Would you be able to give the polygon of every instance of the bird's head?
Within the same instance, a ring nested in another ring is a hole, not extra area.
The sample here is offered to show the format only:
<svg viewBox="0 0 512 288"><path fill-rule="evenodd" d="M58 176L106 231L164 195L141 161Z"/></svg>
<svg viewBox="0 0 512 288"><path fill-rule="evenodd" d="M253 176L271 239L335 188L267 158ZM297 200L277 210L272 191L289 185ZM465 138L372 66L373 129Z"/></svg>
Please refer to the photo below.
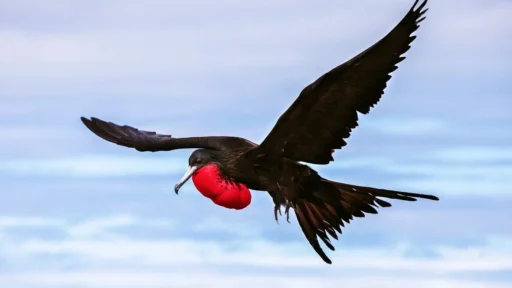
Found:
<svg viewBox="0 0 512 288"><path fill-rule="evenodd" d="M209 164L216 163L219 157L217 155L214 151L205 149L196 149L190 156L188 161L189 165L188 169L185 174L182 178L175 186L175 191L177 195L180 188L200 169L205 166Z"/></svg>

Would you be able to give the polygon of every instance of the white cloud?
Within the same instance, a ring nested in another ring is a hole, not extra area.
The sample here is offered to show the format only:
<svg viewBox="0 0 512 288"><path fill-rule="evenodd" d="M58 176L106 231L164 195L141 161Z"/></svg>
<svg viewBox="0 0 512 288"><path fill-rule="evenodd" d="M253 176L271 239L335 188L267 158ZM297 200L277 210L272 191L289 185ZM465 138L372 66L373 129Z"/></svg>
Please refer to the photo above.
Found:
<svg viewBox="0 0 512 288"><path fill-rule="evenodd" d="M156 240L150 235L142 235L132 238L115 231L116 228L137 225L165 227L171 236L176 228L167 226L167 221L139 218L129 215L115 215L115 216L78 221L61 226L68 236L60 239L46 239L37 234L25 235L21 238L0 237L0 258L6 264L14 264L10 270L0 273L0 282L11 287L61 287L65 286L110 287L187 287L191 285L215 287L234 287L240 281L247 283L248 287L259 287L272 284L287 287L310 287L316 285L332 286L341 283L364 287L410 287L411 283L417 283L419 287L486 287L497 288L506 287L504 283L479 279L488 273L512 271L512 259L508 256L512 251L512 239L482 237L488 240L483 244L462 248L430 245L423 247L407 242L398 242L393 246L368 248L338 247L337 251L330 253L334 263L331 267L324 264L302 238L292 243L267 242L255 234L248 238L241 234L234 234L230 240L210 240L169 236ZM0 218L0 223L30 223L38 225L42 221L24 217L12 218ZM430 251L434 256L416 258L408 254L418 249ZM216 222L208 220L193 229L202 229ZM221 229L237 231L240 227L225 225ZM472 282L463 278L469 273L474 275ZM116 238L106 237L111 235L121 236ZM47 219L44 223L53 223Z"/></svg>
<svg viewBox="0 0 512 288"><path fill-rule="evenodd" d="M171 239L162 241L144 240L76 241L70 240L58 241L28 240L15 246L19 254L38 255L58 255L72 257L77 257L95 264L106 263L123 265L137 258L136 266L159 267L164 266L197 265L204 267L211 265L245 265L262 267L289 268L295 267L310 268L321 267L325 265L312 250L303 243L287 244L268 243L256 238L252 240L240 242L235 239L222 243L217 241L192 239ZM413 251L416 247L408 245L399 245L391 249L374 248L362 249L338 249L332 256L334 267L356 269L369 269L397 271L441 273L512 270L512 259L508 258L509 248L487 246L483 247L471 247L467 249L444 247L430 247L435 254L440 256L433 259L419 259L405 255L409 251ZM232 251L231 245L236 245L237 249Z"/></svg>
<svg viewBox="0 0 512 288"><path fill-rule="evenodd" d="M73 226L68 229L69 234L75 237L88 237L96 235L105 233L105 229L106 230L113 227L122 227L131 226L135 223L136 219L129 215L119 215L115 217L106 218L94 219Z"/></svg>
<svg viewBox="0 0 512 288"><path fill-rule="evenodd" d="M414 258L406 255L407 251L412 251L416 247L408 245L398 245L394 248L350 249L342 248L333 253L334 264L328 268L306 245L267 243L255 238L238 244L236 250L229 248L237 239L225 242L216 242L193 239L150 241L152 240L86 241L65 240L61 241L25 240L10 247L31 262L31 257L47 255L59 255L59 259L65 259L81 265L70 270L23 271L24 278L16 273L3 274L0 279L14 283L18 285L36 283L40 285L86 285L90 287L145 286L164 286L173 283L180 286L195 285L220 285L238 280L251 282L257 279L268 284L277 277L269 272L262 275L254 274L259 269L280 269L278 278L286 286L296 279L296 269L308 269L310 276L305 275L302 284L312 283L321 277L327 286L346 278L351 282L363 281L359 283L371 287L377 283L376 279L385 279L381 287L409 287L404 285L430 279L428 283L440 285L435 287L472 287L463 285L469 283L454 277L455 273L477 273L507 271L512 270L512 259L507 256L511 251L507 247L487 245L465 249L461 248L437 247L432 248L439 257L431 258ZM328 269L329 276L315 276L324 269ZM472 281L476 288L489 283ZM195 275L204 275L201 277L187 277L193 270ZM166 270L166 278L162 277L161 270ZM226 265L233 265L239 269L235 270ZM367 275L374 275L370 280Z"/></svg>
<svg viewBox="0 0 512 288"><path fill-rule="evenodd" d="M27 228L31 229L38 228L46 229L53 228L64 231L71 237L75 239L85 239L104 235L113 229L127 227L143 226L153 228L161 228L170 229L175 223L170 220L154 220L146 222L132 215L124 214L119 214L106 217L93 218L81 221L80 220L74 221L55 218L35 217L4 216L0 215L0 229L12 229Z"/></svg>
<svg viewBox="0 0 512 288"><path fill-rule="evenodd" d="M145 222L131 215L117 215L110 217L105 217L84 221L71 226L67 229L67 233L74 238L81 239L87 239L93 237L110 237L108 238L119 236L114 233L110 233L110 229L115 228L142 226L156 228L160 227L168 229L172 227L173 223L170 221L163 221L161 220Z"/></svg>
<svg viewBox="0 0 512 288"><path fill-rule="evenodd" d="M205 232L213 232L218 233L229 232L230 234L234 234L240 237L254 237L260 235L261 231L256 227L251 225L249 229L245 223L245 225L239 221L228 223L218 218L208 218L203 221L193 226L192 230L196 231Z"/></svg>
<svg viewBox="0 0 512 288"><path fill-rule="evenodd" d="M26 273L19 275L0 276L0 281L7 284L11 287L59 287L82 286L98 288L117 287L234 287L243 287L256 288L270 286L306 288L318 286L331 287L342 285L350 287L367 288L407 288L411 287L424 288L436 287L441 288L508 288L510 284L493 281L482 281L455 279L440 276L416 277L408 275L380 276L371 276L357 275L340 272L338 277L307 276L295 275L291 276L267 275L246 275L236 272L212 272L208 271L180 272L170 271L162 272L131 270L98 271L50 273Z"/></svg>
<svg viewBox="0 0 512 288"><path fill-rule="evenodd" d="M129 237L105 238L110 235L124 236L124 233L114 230L121 227L130 227L141 225L149 227L164 228L172 235L175 228L166 220L138 218L130 215L115 215L65 224L59 223L61 229L67 232L68 237L50 240L29 235L12 242L3 243L4 251L10 251L9 257L22 257L26 259L40 255L58 255L74 258L82 263L89 263L94 266L105 263L146 267L198 265L204 268L210 265L245 265L265 267L323 267L323 263L302 238L292 243L281 244L261 239L257 230L249 240L244 234L236 234L228 241L168 237L164 239L155 240L145 235L134 238ZM339 247L337 251L332 253L332 258L335 263L333 267L357 269L397 270L414 272L425 271L439 273L477 271L491 271L512 270L512 259L506 256L512 249L512 239L502 238L488 238L485 245L473 246L466 248L455 248L447 246L427 246L437 257L421 258L409 257L408 253L419 248L410 242L398 243L392 248L349 248ZM20 225L33 224L48 226L54 222L21 217L17 218L0 218L0 223L12 223ZM223 222L222 229L226 231L237 231L241 228ZM216 222L208 219L191 230L202 229Z"/></svg>

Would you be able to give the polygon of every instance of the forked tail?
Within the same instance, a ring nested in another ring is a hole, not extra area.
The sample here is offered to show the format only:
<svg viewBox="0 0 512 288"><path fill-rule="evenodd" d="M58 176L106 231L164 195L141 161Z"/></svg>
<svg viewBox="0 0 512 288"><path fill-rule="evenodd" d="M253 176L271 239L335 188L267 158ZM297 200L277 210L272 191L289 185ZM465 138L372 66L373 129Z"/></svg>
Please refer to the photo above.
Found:
<svg viewBox="0 0 512 288"><path fill-rule="evenodd" d="M405 201L415 201L419 198L433 200L439 200L437 196L423 194L404 192L345 184L322 179L316 188L306 195L301 195L300 199L294 203L294 207L295 213L299 224L306 237L311 245L321 258L328 264L332 263L320 246L318 238L322 240L328 248L334 251L334 246L330 243L329 234L333 239L338 239L338 234L342 233L341 228L355 217L364 217L365 213L378 214L376 208L383 207L390 207L391 203L379 198L395 199Z"/></svg>

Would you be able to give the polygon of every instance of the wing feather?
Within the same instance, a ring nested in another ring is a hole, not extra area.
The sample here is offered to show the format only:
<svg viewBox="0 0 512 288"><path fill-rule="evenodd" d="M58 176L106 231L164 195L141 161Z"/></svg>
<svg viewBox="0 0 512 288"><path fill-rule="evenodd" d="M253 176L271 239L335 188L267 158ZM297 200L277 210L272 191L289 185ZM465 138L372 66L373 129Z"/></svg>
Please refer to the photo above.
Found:
<svg viewBox="0 0 512 288"><path fill-rule="evenodd" d="M323 75L313 83L304 88L296 100L280 118L257 150L281 154L288 159L316 164L326 164L333 160L332 155L333 149L340 149L347 144L345 140L350 137L352 131L358 124L358 113L367 114L370 110L380 99L384 92L391 73L397 69L397 64L406 59L402 55L409 50L411 42L417 37L411 35L419 28L419 24L424 18L426 1L417 6L418 0L414 4L404 17L386 36L358 55Z"/></svg>
<svg viewBox="0 0 512 288"><path fill-rule="evenodd" d="M248 140L238 137L220 136L175 138L170 135L158 134L156 132L140 130L136 128L127 125L121 126L111 122L107 122L94 117L90 119L81 116L82 123L96 135L105 140L115 144L135 149L139 151L148 151L152 152L163 151L169 151L177 149L196 148L201 148L221 151L228 150L257 147L256 144Z"/></svg>

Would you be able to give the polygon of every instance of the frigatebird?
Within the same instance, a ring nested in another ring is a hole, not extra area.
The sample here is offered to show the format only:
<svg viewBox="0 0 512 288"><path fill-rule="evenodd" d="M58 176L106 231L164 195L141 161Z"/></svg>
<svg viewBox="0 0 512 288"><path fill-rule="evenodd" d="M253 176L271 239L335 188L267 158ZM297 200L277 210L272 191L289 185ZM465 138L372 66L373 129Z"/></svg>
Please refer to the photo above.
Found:
<svg viewBox="0 0 512 288"><path fill-rule="evenodd" d="M96 135L112 143L142 151L154 152L190 148L195 149L188 159L189 168L175 187L176 195L182 185L191 177L197 190L216 204L227 208L241 210L251 203L250 190L267 191L274 202L274 217L277 222L281 207L285 207L286 220L289 220L289 209L293 209L303 233L315 251L328 264L332 263L320 246L318 238L331 250L335 250L330 238L338 239L341 229L355 217L365 217L364 213L377 214L378 207L391 207L390 203L380 198L415 201L419 198L434 200L439 200L437 196L366 187L336 182L324 178L306 164L327 164L334 160L332 155L335 150L344 147L352 131L358 124L358 113L366 114L382 97L391 73L397 69L397 64L405 59L404 54L416 36L412 36L424 19L426 0L418 6L417 0L406 15L388 34L366 50L344 63L334 68L303 89L292 105L282 114L273 128L260 145L240 137L216 136L179 138L138 129L126 125L122 126L93 117L89 119L82 117L82 122Z"/></svg>

